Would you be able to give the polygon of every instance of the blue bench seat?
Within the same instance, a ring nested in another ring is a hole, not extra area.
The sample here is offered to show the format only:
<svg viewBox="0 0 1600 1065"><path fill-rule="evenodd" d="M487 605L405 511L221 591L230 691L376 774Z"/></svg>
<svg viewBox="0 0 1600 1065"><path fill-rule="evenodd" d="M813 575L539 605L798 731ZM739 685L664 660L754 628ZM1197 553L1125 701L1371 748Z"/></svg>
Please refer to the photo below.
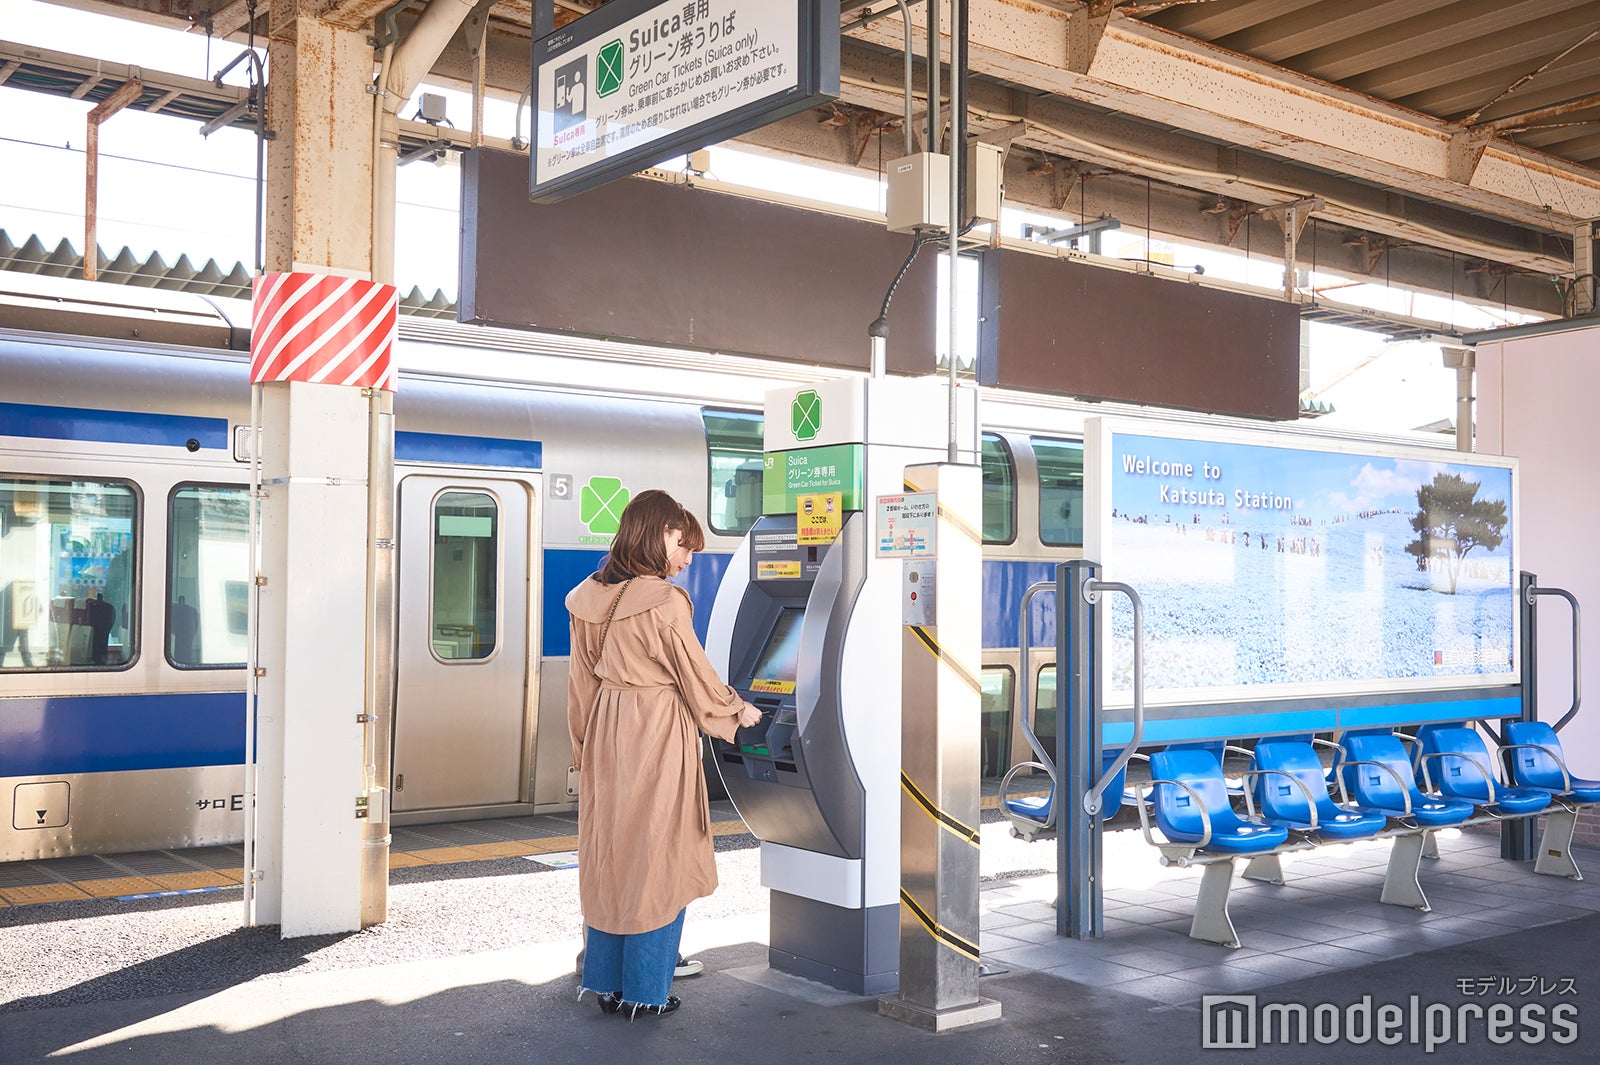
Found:
<svg viewBox="0 0 1600 1065"><path fill-rule="evenodd" d="M1329 775L1312 744L1302 740L1265 740L1256 744L1249 776L1254 782L1250 792L1264 820L1297 832L1306 833L1323 842L1344 842L1372 837L1387 828L1387 816L1373 811L1362 811L1335 802L1328 791Z"/></svg>
<svg viewBox="0 0 1600 1065"><path fill-rule="evenodd" d="M1497 779L1490 754L1481 736L1474 730L1462 727L1429 729L1422 737L1422 752L1419 765L1426 781L1436 780L1439 795L1475 804L1494 817L1521 817L1536 814L1549 805L1552 796L1545 790L1505 785Z"/></svg>
<svg viewBox="0 0 1600 1065"><path fill-rule="evenodd" d="M1552 797L1552 807L1548 809L1535 863L1535 872L1581 880L1582 876L1571 856L1570 849L1579 807L1600 802L1600 781L1573 776L1568 767L1563 749L1554 729L1547 722L1509 722L1506 728L1513 780L1518 787L1544 791Z"/></svg>
<svg viewBox="0 0 1600 1065"><path fill-rule="evenodd" d="M1156 823L1165 837L1175 843L1186 843L1211 853L1248 854L1271 850L1287 841L1288 830L1284 826L1240 818L1230 804L1220 763L1210 751L1201 749L1171 749L1154 754L1150 757Z"/></svg>
<svg viewBox="0 0 1600 1065"><path fill-rule="evenodd" d="M1382 814L1387 817L1412 821L1417 827L1434 829L1459 825L1475 813L1473 804L1463 800L1425 795L1417 788L1410 761L1400 740L1394 735L1348 735L1341 743L1345 756L1336 764L1341 771L1349 770L1356 809Z"/></svg>

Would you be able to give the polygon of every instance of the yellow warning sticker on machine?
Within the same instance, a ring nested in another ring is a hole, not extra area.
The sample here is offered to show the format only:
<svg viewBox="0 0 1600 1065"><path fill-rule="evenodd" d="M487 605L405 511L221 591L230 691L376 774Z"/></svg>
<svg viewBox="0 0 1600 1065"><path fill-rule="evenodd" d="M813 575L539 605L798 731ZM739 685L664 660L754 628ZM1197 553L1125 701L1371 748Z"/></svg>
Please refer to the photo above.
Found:
<svg viewBox="0 0 1600 1065"><path fill-rule="evenodd" d="M791 560L757 561L757 579L797 579L801 577L801 562L797 559Z"/></svg>
<svg viewBox="0 0 1600 1065"><path fill-rule="evenodd" d="M779 680L757 679L751 681L749 690L767 693L784 694L793 694L796 689L796 682Z"/></svg>
<svg viewBox="0 0 1600 1065"><path fill-rule="evenodd" d="M842 496L839 492L818 494L804 494L797 497L797 542L802 545L832 544L838 537L842 527Z"/></svg>

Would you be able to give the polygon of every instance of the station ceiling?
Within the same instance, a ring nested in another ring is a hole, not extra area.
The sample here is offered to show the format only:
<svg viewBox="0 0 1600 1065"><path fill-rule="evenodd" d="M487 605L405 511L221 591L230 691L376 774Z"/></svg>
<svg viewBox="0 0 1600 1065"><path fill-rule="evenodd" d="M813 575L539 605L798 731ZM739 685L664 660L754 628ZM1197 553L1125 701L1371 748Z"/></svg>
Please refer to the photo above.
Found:
<svg viewBox="0 0 1600 1065"><path fill-rule="evenodd" d="M1573 312L1575 232L1600 217L1600 0L970 0L970 131L1007 146L1006 199L1070 218L1114 215L1126 227L1281 259L1289 205L1312 220L1299 237L1297 264L1552 315ZM902 25L894 0L841 0L843 90L838 105L792 117L741 138L749 147L872 172L902 152ZM483 76L487 91L514 98L528 85L532 0L490 3ZM70 6L193 27L241 41L251 7L243 0L69 0ZM330 21L362 27L393 6L392 0L298 0ZM478 68L460 35L433 68L436 80L470 87ZM926 53L926 0L912 6L914 51ZM588 0L556 0L558 26L592 8ZM397 12L402 35L428 3L467 0L412 0ZM274 14L271 0L255 0L256 32L263 37Z"/></svg>

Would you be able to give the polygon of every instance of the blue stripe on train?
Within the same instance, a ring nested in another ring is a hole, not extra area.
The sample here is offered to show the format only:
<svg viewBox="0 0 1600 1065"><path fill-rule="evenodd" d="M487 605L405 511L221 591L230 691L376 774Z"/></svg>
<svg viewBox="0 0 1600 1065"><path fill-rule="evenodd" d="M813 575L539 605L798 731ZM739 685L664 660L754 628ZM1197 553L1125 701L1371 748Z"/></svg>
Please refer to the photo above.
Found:
<svg viewBox="0 0 1600 1065"><path fill-rule="evenodd" d="M598 570L604 557L604 551L573 549L548 549L544 552L543 629L541 654L545 657L563 657L571 654L570 633L564 601L567 595L577 584ZM697 637L704 643L715 595L732 556L719 553L703 553L697 555L678 581L688 591L694 607L694 626Z"/></svg>
<svg viewBox="0 0 1600 1065"><path fill-rule="evenodd" d="M50 775L243 764L245 696L240 692L0 699L0 777Z"/></svg>
<svg viewBox="0 0 1600 1065"><path fill-rule="evenodd" d="M1000 561L983 564L982 644L985 648L1016 647L1021 597L1032 583L1054 580L1056 563ZM570 654L570 640L564 601L569 590L598 569L605 552L596 550L552 549L544 551L543 632L542 655L563 656ZM732 556L718 553L699 554L680 580L689 592L695 608L695 627L698 638L704 641L715 594ZM1035 596L1032 612L1034 621L1030 643L1033 648L1054 648L1055 634L1053 595Z"/></svg>
<svg viewBox="0 0 1600 1065"><path fill-rule="evenodd" d="M196 439L203 448L228 448L228 419L0 402L0 436L137 444L148 444L184 447L189 439ZM542 444L538 441L402 431L395 434L396 460L537 470L542 464Z"/></svg>
<svg viewBox="0 0 1600 1065"><path fill-rule="evenodd" d="M987 648L1014 648L1018 646L1020 611L1023 595L1033 583L1055 581L1057 562L984 561L982 573L982 647ZM1031 609L1032 624L1029 642L1032 649L1054 648L1056 636L1054 594L1044 593L1035 596Z"/></svg>
<svg viewBox="0 0 1600 1065"><path fill-rule="evenodd" d="M189 439L196 439L203 448L228 448L228 419L10 403L0 403L0 436L184 447Z"/></svg>
<svg viewBox="0 0 1600 1065"><path fill-rule="evenodd" d="M438 463L457 465L502 467L520 469L539 469L542 464L542 446L540 441L506 439L405 431L396 431L395 436L395 457L397 461Z"/></svg>

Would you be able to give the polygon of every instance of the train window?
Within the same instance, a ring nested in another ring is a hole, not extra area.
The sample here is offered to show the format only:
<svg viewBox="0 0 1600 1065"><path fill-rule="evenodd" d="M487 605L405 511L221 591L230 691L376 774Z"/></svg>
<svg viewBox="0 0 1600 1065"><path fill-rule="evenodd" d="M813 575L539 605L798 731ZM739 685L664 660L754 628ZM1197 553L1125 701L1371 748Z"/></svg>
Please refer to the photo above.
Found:
<svg viewBox="0 0 1600 1065"><path fill-rule="evenodd" d="M136 577L139 500L134 487L126 482L45 480L0 476L0 671L117 669L127 667L137 655Z"/></svg>
<svg viewBox="0 0 1600 1065"><path fill-rule="evenodd" d="M1036 459L1039 479L1040 531L1041 542L1048 545L1081 546L1083 542L1083 445L1079 442L1035 437L1030 440Z"/></svg>
<svg viewBox="0 0 1600 1065"><path fill-rule="evenodd" d="M985 779L1002 777L1010 765L1010 729L1015 673L1010 667L984 667L981 674L980 775Z"/></svg>
<svg viewBox="0 0 1600 1065"><path fill-rule="evenodd" d="M1033 718L1034 731L1045 751L1050 753L1053 761L1056 751L1057 717L1056 667L1052 664L1040 668L1035 694Z"/></svg>
<svg viewBox="0 0 1600 1065"><path fill-rule="evenodd" d="M983 434L981 441L981 458L983 537L985 543L1009 544L1015 541L1016 485L1015 468L1009 448L999 436L994 434Z"/></svg>
<svg viewBox="0 0 1600 1065"><path fill-rule="evenodd" d="M762 514L763 440L763 417L754 413L706 410L703 413L709 457L709 503L707 512L712 530L720 534L743 535Z"/></svg>
<svg viewBox="0 0 1600 1065"><path fill-rule="evenodd" d="M249 551L249 501L246 487L180 484L170 496L166 612L166 657L177 668L242 668L247 658Z"/></svg>
<svg viewBox="0 0 1600 1065"><path fill-rule="evenodd" d="M496 645L499 599L498 556L498 504L494 497L484 492L454 491L442 493L434 503L434 527L431 638L433 652L440 660L478 660L490 657Z"/></svg>

